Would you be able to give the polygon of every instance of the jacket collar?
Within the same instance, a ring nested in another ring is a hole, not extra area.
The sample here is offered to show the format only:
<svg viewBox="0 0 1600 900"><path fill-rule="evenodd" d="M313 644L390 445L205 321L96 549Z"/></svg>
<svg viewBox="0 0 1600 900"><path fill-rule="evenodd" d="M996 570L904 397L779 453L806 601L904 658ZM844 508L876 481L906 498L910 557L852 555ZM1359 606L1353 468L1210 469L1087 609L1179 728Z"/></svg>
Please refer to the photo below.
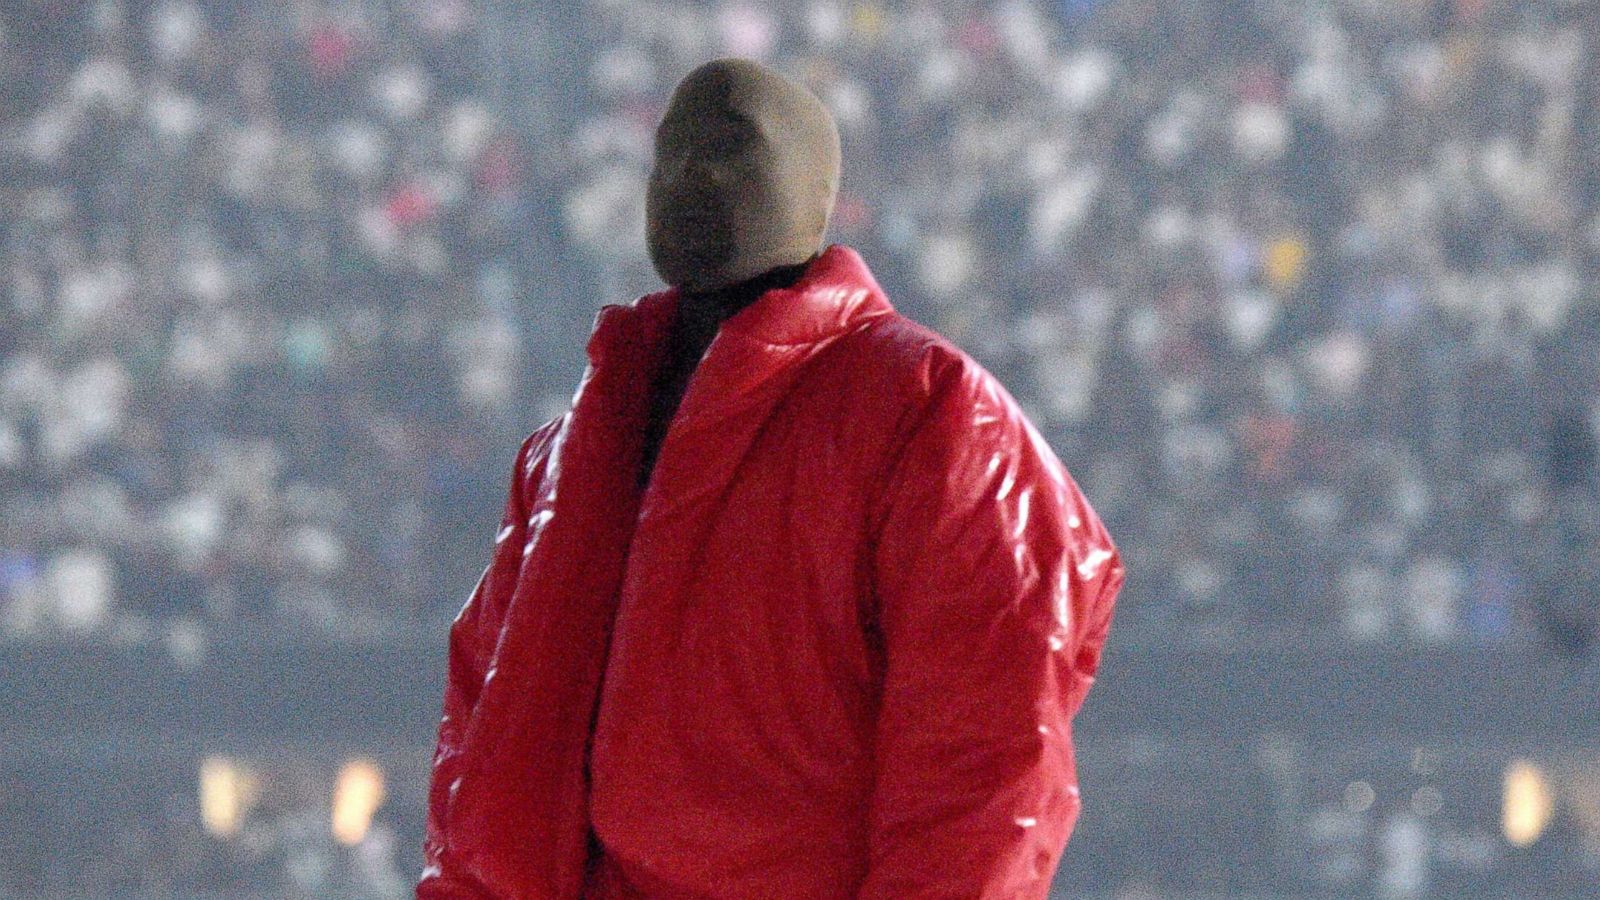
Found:
<svg viewBox="0 0 1600 900"><path fill-rule="evenodd" d="M844 244L832 244L825 248L796 282L787 288L773 288L721 323L715 342L773 348L812 344L830 339L872 317L890 313L894 310L858 252ZM681 294L676 287L645 295L627 304L607 304L600 309L587 348L589 359L597 364L617 351L653 351L665 336Z"/></svg>

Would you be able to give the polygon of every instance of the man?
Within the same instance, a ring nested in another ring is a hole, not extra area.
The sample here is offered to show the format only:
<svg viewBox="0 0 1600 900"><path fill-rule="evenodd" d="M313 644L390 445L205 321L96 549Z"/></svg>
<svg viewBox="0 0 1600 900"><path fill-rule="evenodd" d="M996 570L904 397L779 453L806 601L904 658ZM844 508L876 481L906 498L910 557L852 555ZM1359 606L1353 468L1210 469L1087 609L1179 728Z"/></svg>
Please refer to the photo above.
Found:
<svg viewBox="0 0 1600 900"><path fill-rule="evenodd" d="M753 62L720 58L693 70L677 87L658 130L647 208L650 257L669 289L600 310L588 346L590 361L568 412L536 430L520 448L492 562L451 628L448 678L431 791L421 898L1043 898L1080 808L1069 726L1095 675L1123 572L1114 544L1071 478L1002 386L969 357L934 332L897 314L854 249L821 243L839 183L839 137L830 115L813 94Z"/></svg>

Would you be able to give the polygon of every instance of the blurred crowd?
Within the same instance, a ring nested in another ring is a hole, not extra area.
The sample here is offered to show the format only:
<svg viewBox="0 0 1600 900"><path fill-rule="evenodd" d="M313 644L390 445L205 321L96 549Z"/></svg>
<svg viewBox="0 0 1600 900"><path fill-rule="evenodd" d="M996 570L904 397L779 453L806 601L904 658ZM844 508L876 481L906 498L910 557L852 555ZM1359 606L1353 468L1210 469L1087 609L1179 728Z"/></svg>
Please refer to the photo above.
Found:
<svg viewBox="0 0 1600 900"><path fill-rule="evenodd" d="M757 3L588 0L563 46L581 77L538 86L575 113L537 142L496 90L518 53L487 54L490 3L100 1L81 5L22 0L0 18L0 631L138 634L180 626L207 632L257 623L354 638L453 615L487 557L517 438L565 407L579 375L539 361L573 356L597 307L658 288L644 252L642 206L653 131L673 83L697 63L722 54L764 59L815 89L840 122L846 172L828 239L860 248L899 310L953 338L1010 387L1104 515L1131 571L1118 621L1228 643L1272 632L1291 640L1427 641L1547 639L1579 651L1593 638L1600 565L1594 438L1600 423L1600 14L1593 3L1486 0L1201 0L1047 0ZM549 291L548 273L571 271L566 290Z"/></svg>
<svg viewBox="0 0 1600 900"><path fill-rule="evenodd" d="M268 627L359 639L450 613L482 566L484 521L497 521L517 440L555 401L526 385L524 333L539 326L515 276L544 200L532 185L528 144L486 106L473 7L466 3L418 3L379 14L347 5L160 2L15 3L0 17L0 277L0 631L95 633L132 639Z"/></svg>

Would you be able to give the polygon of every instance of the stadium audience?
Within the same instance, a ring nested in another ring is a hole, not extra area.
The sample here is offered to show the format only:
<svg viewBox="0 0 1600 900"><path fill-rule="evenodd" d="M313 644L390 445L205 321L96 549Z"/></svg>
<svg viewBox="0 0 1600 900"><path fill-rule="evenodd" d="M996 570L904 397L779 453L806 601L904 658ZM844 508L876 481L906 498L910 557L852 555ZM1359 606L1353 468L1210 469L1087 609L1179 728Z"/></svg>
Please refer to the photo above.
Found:
<svg viewBox="0 0 1600 900"><path fill-rule="evenodd" d="M1593 293L1600 246L1600 24L1591 4L1456 2L1285 4L1266 0L694 3L592 0L570 45L587 69L560 108L584 111L541 148L494 103L481 8L464 2L403 4L391 15L344 3L102 2L84 5L21 2L0 18L0 274L0 632L142 638L180 627L218 636L267 625L340 640L398 635L452 616L486 558L518 437L565 407L579 372L542 376L540 360L567 357L598 306L657 288L643 252L642 205L653 127L674 79L711 55L757 56L796 74L824 97L841 123L847 167L829 239L861 248L900 309L955 339L1010 386L1105 515L1129 561L1124 633L1174 629L1195 638L1446 642L1592 634L1593 614L1571 600L1594 574L1564 572L1550 546L1595 548L1593 459L1552 479L1556 445L1600 423L1600 305ZM555 293L544 274L574 263L591 278ZM533 242L530 221L557 220L561 240Z"/></svg>

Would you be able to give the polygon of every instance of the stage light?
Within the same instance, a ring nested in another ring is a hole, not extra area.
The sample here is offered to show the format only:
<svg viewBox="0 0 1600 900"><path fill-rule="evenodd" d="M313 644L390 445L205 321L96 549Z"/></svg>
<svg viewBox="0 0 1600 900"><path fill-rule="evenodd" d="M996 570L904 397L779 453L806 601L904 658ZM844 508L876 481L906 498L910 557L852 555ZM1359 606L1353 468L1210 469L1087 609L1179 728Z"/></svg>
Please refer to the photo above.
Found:
<svg viewBox="0 0 1600 900"><path fill-rule="evenodd" d="M332 828L334 837L339 843L349 846L356 845L364 839L374 813L383 803L385 790L383 774L375 764L366 760L357 759L347 763L339 773L333 794Z"/></svg>
<svg viewBox="0 0 1600 900"><path fill-rule="evenodd" d="M257 790L257 779L229 758L215 756L204 759L200 766L198 784L202 822L207 832L219 838L228 839L236 835L244 816L254 801Z"/></svg>
<svg viewBox="0 0 1600 900"><path fill-rule="evenodd" d="M1545 829L1553 810L1553 800L1547 783L1541 770L1531 762L1521 759L1512 761L1505 771L1503 783L1503 832L1507 841L1518 847L1527 847L1537 841Z"/></svg>

